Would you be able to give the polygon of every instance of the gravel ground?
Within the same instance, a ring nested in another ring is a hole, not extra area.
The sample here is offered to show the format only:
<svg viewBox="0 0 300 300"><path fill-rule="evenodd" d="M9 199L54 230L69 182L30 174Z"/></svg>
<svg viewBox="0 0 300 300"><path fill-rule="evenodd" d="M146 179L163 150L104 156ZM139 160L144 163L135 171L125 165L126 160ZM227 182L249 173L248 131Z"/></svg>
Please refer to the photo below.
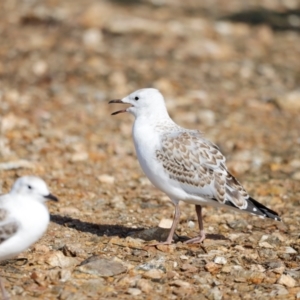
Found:
<svg viewBox="0 0 300 300"><path fill-rule="evenodd" d="M229 16L238 12L251 10L255 7L239 0L213 1L134 1L56 0L32 1L2 0L0 4L0 111L1 115L0 150L0 191L6 193L16 178L26 174L40 175L60 199L59 203L48 203L52 221L44 237L16 259L2 263L0 275L13 299L155 299L300 299L300 209L300 70L299 1L256 1L265 12L284 13L289 10L296 10L286 17L287 27L273 26L268 19L258 24L231 22ZM282 223L210 207L204 209L204 225L209 236L202 245L186 245L181 242L197 234L196 217L193 205L182 204L182 214L175 243L170 246L149 247L149 241L166 235L167 230L156 226L172 219L174 209L167 197L151 185L139 167L131 138L132 117L128 115L109 116L117 107L108 105L108 100L122 97L137 89L151 86L160 89L165 96L170 115L181 126L200 130L221 148L227 158L228 166L254 198L278 212L283 219Z"/></svg>

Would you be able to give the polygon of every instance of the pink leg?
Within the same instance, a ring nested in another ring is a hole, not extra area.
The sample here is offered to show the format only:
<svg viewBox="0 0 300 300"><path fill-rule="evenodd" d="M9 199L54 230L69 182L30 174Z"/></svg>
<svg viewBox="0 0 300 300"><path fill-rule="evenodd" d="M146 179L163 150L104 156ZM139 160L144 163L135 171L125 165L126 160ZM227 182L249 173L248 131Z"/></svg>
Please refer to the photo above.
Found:
<svg viewBox="0 0 300 300"><path fill-rule="evenodd" d="M177 204L175 204L175 212L173 221L167 240L165 242L161 242L152 244L149 246L164 245L169 245L171 244L173 240L173 236L176 228L179 222L180 216L180 212L179 203Z"/></svg>
<svg viewBox="0 0 300 300"><path fill-rule="evenodd" d="M206 236L204 230L202 216L202 207L199 205L195 205L196 212L198 220L198 224L199 226L200 232L199 236L196 237L183 242L187 244L190 243L194 244L195 243L200 243L204 240Z"/></svg>
<svg viewBox="0 0 300 300"><path fill-rule="evenodd" d="M11 299L4 286L2 278L0 276L0 287L2 295L2 299L5 300L9 300Z"/></svg>

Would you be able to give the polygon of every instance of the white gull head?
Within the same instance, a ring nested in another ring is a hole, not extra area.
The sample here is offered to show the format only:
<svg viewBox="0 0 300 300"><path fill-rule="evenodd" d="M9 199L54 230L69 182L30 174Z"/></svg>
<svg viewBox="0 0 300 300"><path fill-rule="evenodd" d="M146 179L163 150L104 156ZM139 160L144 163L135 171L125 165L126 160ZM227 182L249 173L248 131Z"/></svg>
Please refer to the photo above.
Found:
<svg viewBox="0 0 300 300"><path fill-rule="evenodd" d="M168 116L168 113L165 104L164 98L160 92L156 89L152 88L144 88L146 89L141 89L134 92L127 96L122 99L112 100L108 103L117 103L130 104L131 106L123 110L115 111L112 115L125 112L129 112L137 118L138 117L144 116L149 118L153 117L158 118Z"/></svg>
<svg viewBox="0 0 300 300"><path fill-rule="evenodd" d="M19 178L18 178L12 187L10 194L19 194L31 196L37 200L41 202L44 202L48 200L58 201L58 200L55 196L50 193L46 184L41 178L33 176L24 176Z"/></svg>

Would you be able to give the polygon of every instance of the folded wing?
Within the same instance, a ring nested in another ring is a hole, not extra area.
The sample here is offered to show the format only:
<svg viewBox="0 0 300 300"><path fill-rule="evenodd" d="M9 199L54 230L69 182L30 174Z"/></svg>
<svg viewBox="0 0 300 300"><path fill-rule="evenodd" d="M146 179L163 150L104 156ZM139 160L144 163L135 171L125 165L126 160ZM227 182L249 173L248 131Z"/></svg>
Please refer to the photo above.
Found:
<svg viewBox="0 0 300 300"><path fill-rule="evenodd" d="M166 172L170 178L180 183L180 186L189 194L217 201L222 204L262 216L280 220L278 215L250 197L240 183L228 171L225 164L225 158L219 150L217 146L202 137L201 132L195 131L187 131L163 135L161 141L161 148L156 151L156 156L161 162Z"/></svg>
<svg viewBox="0 0 300 300"><path fill-rule="evenodd" d="M18 223L12 218L9 215L8 211L3 208L0 208L0 244L12 237L17 231L19 227Z"/></svg>

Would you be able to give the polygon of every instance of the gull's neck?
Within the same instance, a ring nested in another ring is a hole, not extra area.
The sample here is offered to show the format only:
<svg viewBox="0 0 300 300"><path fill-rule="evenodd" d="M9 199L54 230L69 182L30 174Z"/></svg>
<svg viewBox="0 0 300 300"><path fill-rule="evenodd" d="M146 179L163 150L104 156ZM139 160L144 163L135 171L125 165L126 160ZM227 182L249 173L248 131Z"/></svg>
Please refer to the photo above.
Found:
<svg viewBox="0 0 300 300"><path fill-rule="evenodd" d="M170 117L167 111L166 107L164 107L160 109L159 110L142 113L136 116L135 123L135 125L139 126L141 125L137 125L138 123L141 124L141 123L151 127L156 131L158 132L173 131L177 131L181 129L181 127L174 122Z"/></svg>
<svg viewBox="0 0 300 300"><path fill-rule="evenodd" d="M142 120L142 119L148 122L154 123L161 120L169 121L173 122L172 121L165 106L161 106L154 109L153 108L143 109L139 111L135 115L136 120Z"/></svg>

